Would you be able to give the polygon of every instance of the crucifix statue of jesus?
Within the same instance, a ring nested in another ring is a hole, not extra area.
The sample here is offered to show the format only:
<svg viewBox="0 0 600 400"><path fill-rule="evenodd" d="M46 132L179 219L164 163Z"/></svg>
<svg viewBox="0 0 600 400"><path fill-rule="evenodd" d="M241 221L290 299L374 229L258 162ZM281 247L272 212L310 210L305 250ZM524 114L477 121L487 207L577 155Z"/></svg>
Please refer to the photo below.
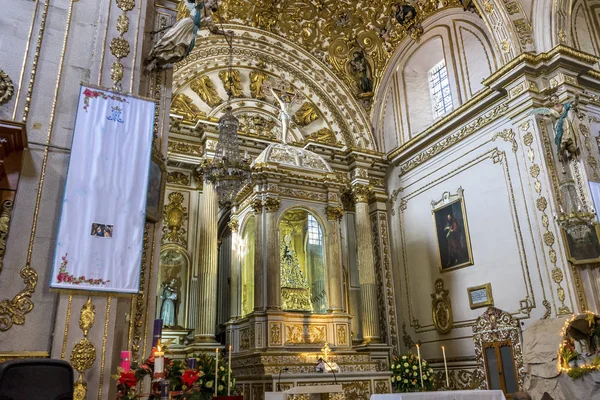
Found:
<svg viewBox="0 0 600 400"><path fill-rule="evenodd" d="M301 102L302 96L299 91L296 91L292 84L286 81L283 76L273 84L269 81L266 81L263 85L264 91L272 95L279 105L279 118L281 122L282 134L282 143L287 145L287 135L290 128L290 124L292 109Z"/></svg>

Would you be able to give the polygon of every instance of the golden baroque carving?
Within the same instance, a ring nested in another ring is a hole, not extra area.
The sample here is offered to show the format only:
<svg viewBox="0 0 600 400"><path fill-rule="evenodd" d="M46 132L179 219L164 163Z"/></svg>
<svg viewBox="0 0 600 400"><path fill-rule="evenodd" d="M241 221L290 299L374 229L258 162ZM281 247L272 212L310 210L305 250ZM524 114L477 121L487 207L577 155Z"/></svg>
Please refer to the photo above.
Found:
<svg viewBox="0 0 600 400"><path fill-rule="evenodd" d="M190 155L195 156L202 156L203 152L203 149L201 145L194 144L190 143L177 141L169 139L168 144L168 152Z"/></svg>
<svg viewBox="0 0 600 400"><path fill-rule="evenodd" d="M172 192L168 197L168 204L164 206L164 221L165 225L163 228L163 236L161 240L163 244L167 242L180 243L184 246L187 246L186 230L183 226L188 218L187 208L183 206L184 197L182 193L178 192Z"/></svg>
<svg viewBox="0 0 600 400"><path fill-rule="evenodd" d="M211 79L207 76L201 76L193 81L190 86L190 87L202 100L204 102L211 107L215 107L223 102L223 101L219 96L217 91Z"/></svg>
<svg viewBox="0 0 600 400"><path fill-rule="evenodd" d="M326 325L313 325L291 324L285 326L286 330L286 344L309 344L326 343Z"/></svg>
<svg viewBox="0 0 600 400"><path fill-rule="evenodd" d="M299 110L294 114L293 119L296 124L302 127L304 127L317 120L319 117L317 110L311 102L304 102Z"/></svg>
<svg viewBox="0 0 600 400"><path fill-rule="evenodd" d="M352 192L356 203L368 203L369 196L372 192L372 188L370 186L361 184L353 185Z"/></svg>
<svg viewBox="0 0 600 400"><path fill-rule="evenodd" d="M73 399L76 400L84 400L86 399L87 389L87 383L83 380L82 375L79 375L79 376L75 383L74 382Z"/></svg>
<svg viewBox="0 0 600 400"><path fill-rule="evenodd" d="M171 103L171 113L183 116L183 121L191 123L195 123L201 118L206 118L207 114L202 111L193 103L193 99L185 94L181 93L174 96Z"/></svg>
<svg viewBox="0 0 600 400"><path fill-rule="evenodd" d="M266 97L263 86L264 83L269 80L268 75L262 71L251 71L249 77L250 75L250 86L251 96L256 99L260 100L264 100ZM260 64L259 67L265 68L264 64L261 66Z"/></svg>
<svg viewBox="0 0 600 400"><path fill-rule="evenodd" d="M87 370L91 368L96 358L96 350L94 345L87 338L88 333L95 321L95 307L92 302L92 298L88 297L80 312L79 325L83 332L84 337L77 342L73 348L70 357L70 362L74 369L80 373L74 387L74 398L82 400L86 398L87 389L87 385L83 378L82 374Z"/></svg>
<svg viewBox="0 0 600 400"><path fill-rule="evenodd" d="M512 144L512 150L515 154L516 153L518 149L518 144L516 140L515 139L515 134L513 130L511 129L507 129L505 130L497 133L493 135L492 141L494 141L499 138L501 138L506 142L508 142Z"/></svg>
<svg viewBox="0 0 600 400"><path fill-rule="evenodd" d="M10 221L13 204L13 200L5 200L2 204L0 211L0 275L3 268L3 261L6 250L6 241L9 233Z"/></svg>
<svg viewBox="0 0 600 400"><path fill-rule="evenodd" d="M269 197L264 201L264 206L267 212L275 212L279 209L281 204L281 200L275 198Z"/></svg>
<svg viewBox="0 0 600 400"><path fill-rule="evenodd" d="M0 303L0 332L4 332L10 329L14 324L19 325L23 325L25 322L25 315L31 312L34 308L34 304L31 298L34 292L38 282L38 274L28 263L19 273L25 284L25 288L11 299L3 299Z"/></svg>
<svg viewBox="0 0 600 400"><path fill-rule="evenodd" d="M228 225L231 231L234 232L238 232L239 228L239 221L236 219L231 219L228 223Z"/></svg>
<svg viewBox="0 0 600 400"><path fill-rule="evenodd" d="M87 302L82 308L80 313L79 324L80 328L83 332L84 336L88 336L88 333L95 321L95 307L92 303L90 298L88 298Z"/></svg>
<svg viewBox="0 0 600 400"><path fill-rule="evenodd" d="M117 82L121 81L123 77L124 69L123 64L117 61L118 62L113 62L111 66L111 78L113 82Z"/></svg>
<svg viewBox="0 0 600 400"><path fill-rule="evenodd" d="M348 340L347 329L345 325L338 325L336 329L337 343L338 346L344 346L348 345Z"/></svg>
<svg viewBox="0 0 600 400"><path fill-rule="evenodd" d="M130 11L134 8L135 4L135 0L116 0L117 6L123 11Z"/></svg>
<svg viewBox="0 0 600 400"><path fill-rule="evenodd" d="M180 171L172 171L167 174L167 183L171 184L175 184L187 186L190 184L190 176L187 174Z"/></svg>
<svg viewBox="0 0 600 400"><path fill-rule="evenodd" d="M119 59L124 58L129 54L130 50L130 46L128 41L121 37L116 37L112 39L109 47L111 52L115 57Z"/></svg>
<svg viewBox="0 0 600 400"><path fill-rule="evenodd" d="M140 348L143 338L142 333L142 329L144 317L144 290L141 290L135 297L135 312L133 320L131 323L133 324L132 331L132 341L131 345L132 355L132 360L137 360ZM140 276L140 288L144 288L146 272L148 267L148 257L149 239L148 224L146 224L144 230L143 241L142 262Z"/></svg>
<svg viewBox="0 0 600 400"><path fill-rule="evenodd" d="M4 104L11 100L14 92L14 86L12 81L8 75L2 70L0 70L0 105Z"/></svg>
<svg viewBox="0 0 600 400"><path fill-rule="evenodd" d="M335 220L339 221L341 220L343 215L343 211L341 207L337 207L329 206L326 208L326 212L327 218L328 220L335 221Z"/></svg>
<svg viewBox="0 0 600 400"><path fill-rule="evenodd" d="M273 345L281 345L281 328L279 323L273 323L271 324L270 325L270 344Z"/></svg>
<svg viewBox="0 0 600 400"><path fill-rule="evenodd" d="M254 199L251 204L251 206L254 212L257 213L262 213L263 207L263 202L259 199Z"/></svg>
<svg viewBox="0 0 600 400"><path fill-rule="evenodd" d="M130 22L129 19L125 13L124 13L120 15L119 16L117 20L117 31L122 35L128 31Z"/></svg>
<svg viewBox="0 0 600 400"><path fill-rule="evenodd" d="M96 351L95 346L85 337L78 341L75 345L70 356L70 363L78 372L82 373L91 367L95 361L96 357Z"/></svg>
<svg viewBox="0 0 600 400"><path fill-rule="evenodd" d="M334 132L328 128L322 128L315 132L314 132L307 136L305 141L313 141L319 143L331 145L337 145L338 143Z"/></svg>
<svg viewBox="0 0 600 400"><path fill-rule="evenodd" d="M478 118L472 123L463 127L457 132L451 134L420 153L400 166L400 173L403 174L409 171L438 154L473 134L482 128L506 113L509 109L509 105L505 103L496 107L491 111L489 113Z"/></svg>
<svg viewBox="0 0 600 400"><path fill-rule="evenodd" d="M222 82L225 90L228 93L231 89L231 94L233 98L239 98L244 97L241 81L240 72L241 71L233 69L231 75L231 83L230 81L229 70L221 70L218 75Z"/></svg>
<svg viewBox="0 0 600 400"><path fill-rule="evenodd" d="M440 278L435 281L435 293L431 294L432 300L432 316L434 325L437 331L442 334L449 333L453 327L453 317L451 301L449 295L449 291L444 288L444 280Z"/></svg>

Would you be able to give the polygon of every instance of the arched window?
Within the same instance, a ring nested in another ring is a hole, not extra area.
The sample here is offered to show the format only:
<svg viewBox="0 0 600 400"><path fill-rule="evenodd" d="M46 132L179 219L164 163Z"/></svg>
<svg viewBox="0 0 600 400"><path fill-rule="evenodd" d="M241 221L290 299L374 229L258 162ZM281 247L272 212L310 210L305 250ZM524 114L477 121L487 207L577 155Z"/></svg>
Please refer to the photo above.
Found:
<svg viewBox="0 0 600 400"><path fill-rule="evenodd" d="M245 225L242 234L242 241L240 245L241 269L241 303L242 317L252 312L254 307L254 260L255 252L255 218L253 215Z"/></svg>
<svg viewBox="0 0 600 400"><path fill-rule="evenodd" d="M282 308L288 311L309 311L315 313L325 313L327 309L327 303L324 242L323 228L315 216L305 210L299 209L294 209L286 212L283 216L279 225L280 232L281 284Z"/></svg>

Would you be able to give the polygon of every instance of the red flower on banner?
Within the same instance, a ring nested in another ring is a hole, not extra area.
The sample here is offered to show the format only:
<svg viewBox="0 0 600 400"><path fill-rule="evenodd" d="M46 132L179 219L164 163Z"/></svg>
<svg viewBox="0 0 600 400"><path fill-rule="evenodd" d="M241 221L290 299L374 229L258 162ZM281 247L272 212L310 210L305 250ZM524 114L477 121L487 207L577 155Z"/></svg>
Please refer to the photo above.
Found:
<svg viewBox="0 0 600 400"><path fill-rule="evenodd" d="M83 109L87 112L89 107L91 98L96 98L100 97L105 100L109 99L112 100L127 103L127 99L118 95L111 95L102 91L94 90L87 88L83 91L84 99L84 104Z"/></svg>
<svg viewBox="0 0 600 400"><path fill-rule="evenodd" d="M193 386L195 382L199 379L199 371L190 369L186 369L181 376L182 383L188 387L189 387Z"/></svg>
<svg viewBox="0 0 600 400"><path fill-rule="evenodd" d="M129 388L136 386L137 383L134 372L120 372L120 377L118 381L119 384L123 384Z"/></svg>
<svg viewBox="0 0 600 400"><path fill-rule="evenodd" d="M80 285L81 283L85 283L96 286L101 285L105 285L111 281L109 280L105 281L101 279L89 279L84 276L76 277L67 272L67 268L68 262L67 257L68 253L62 257L62 262L59 271L57 275L57 281L62 284L62 282L76 285Z"/></svg>

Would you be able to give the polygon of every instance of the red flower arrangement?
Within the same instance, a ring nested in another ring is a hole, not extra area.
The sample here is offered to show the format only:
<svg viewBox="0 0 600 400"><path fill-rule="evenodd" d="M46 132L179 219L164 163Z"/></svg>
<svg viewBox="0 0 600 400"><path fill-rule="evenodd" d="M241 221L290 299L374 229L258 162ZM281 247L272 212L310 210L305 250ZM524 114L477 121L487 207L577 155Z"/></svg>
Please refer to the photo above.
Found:
<svg viewBox="0 0 600 400"><path fill-rule="evenodd" d="M124 385L129 388L135 387L137 383L137 381L133 372L127 372L121 371L120 374L120 378L118 379L118 383Z"/></svg>
<svg viewBox="0 0 600 400"><path fill-rule="evenodd" d="M84 104L83 108L86 112L89 107L91 97L92 98L96 98L100 97L105 100L109 99L122 102L127 103L127 99L118 95L110 95L102 91L97 90L93 90L86 88L83 93L84 97Z"/></svg>
<svg viewBox="0 0 600 400"><path fill-rule="evenodd" d="M111 281L109 280L105 281L101 279L97 279L87 278L84 276L76 277L66 271L68 261L67 259L68 253L62 257L62 261L57 278L58 283L67 283L71 284L78 285L85 283L95 286L101 285L105 285Z"/></svg>
<svg viewBox="0 0 600 400"><path fill-rule="evenodd" d="M190 369L186 369L183 373L181 377L181 380L183 384L187 387L192 387L198 380L203 372L201 371Z"/></svg>

